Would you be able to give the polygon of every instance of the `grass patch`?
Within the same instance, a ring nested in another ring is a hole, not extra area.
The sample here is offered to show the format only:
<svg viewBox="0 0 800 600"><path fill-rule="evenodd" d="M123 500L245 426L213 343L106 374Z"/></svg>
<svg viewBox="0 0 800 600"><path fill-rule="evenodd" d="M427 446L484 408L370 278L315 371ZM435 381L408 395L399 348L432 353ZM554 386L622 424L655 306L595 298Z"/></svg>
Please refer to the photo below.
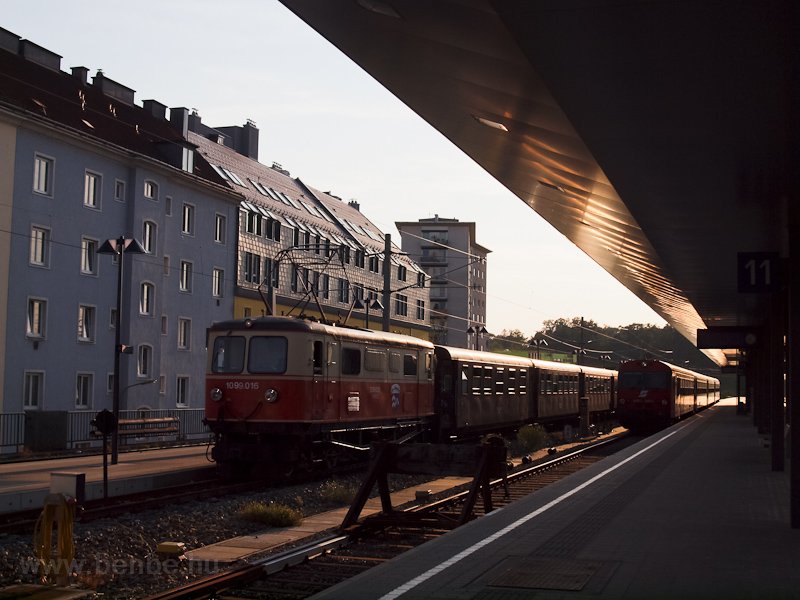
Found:
<svg viewBox="0 0 800 600"><path fill-rule="evenodd" d="M268 503L260 501L249 501L237 512L238 516L244 519L264 524L273 527L285 527L297 525L302 521L303 515L299 510L285 505L273 503Z"/></svg>
<svg viewBox="0 0 800 600"><path fill-rule="evenodd" d="M345 484L333 481L329 481L324 483L320 490L320 496L323 501L333 504L351 504L358 488L351 484Z"/></svg>

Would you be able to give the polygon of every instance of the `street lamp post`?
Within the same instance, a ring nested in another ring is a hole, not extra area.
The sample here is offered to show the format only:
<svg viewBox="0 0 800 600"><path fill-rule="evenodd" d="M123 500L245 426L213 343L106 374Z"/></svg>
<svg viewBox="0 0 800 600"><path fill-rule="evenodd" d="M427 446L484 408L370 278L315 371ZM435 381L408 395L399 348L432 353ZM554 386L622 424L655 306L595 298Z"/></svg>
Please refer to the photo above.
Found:
<svg viewBox="0 0 800 600"><path fill-rule="evenodd" d="M370 308L378 310L383 310L384 307L382 303L376 298L370 302L368 297L366 301L361 300L360 298L356 298L352 307L357 310L365 310L365 328L369 330L369 314Z"/></svg>
<svg viewBox="0 0 800 600"><path fill-rule="evenodd" d="M134 239L121 236L116 239L109 239L101 245L97 252L103 254L113 254L117 256L118 262L118 269L116 303L115 334L114 367L113 377L114 381L112 408L114 423L118 425L120 405L120 354L130 352L130 347L123 348L121 341L121 312L124 265L124 256L126 251L132 253L143 253L145 249ZM111 464L118 464L118 444L119 440L118 427L115 426L112 432L111 445Z"/></svg>
<svg viewBox="0 0 800 600"><path fill-rule="evenodd" d="M532 338L529 343L529 346L535 347L535 354L534 358L539 359L540 357L540 347L545 345L545 347L549 345L546 339L542 338L538 339Z"/></svg>

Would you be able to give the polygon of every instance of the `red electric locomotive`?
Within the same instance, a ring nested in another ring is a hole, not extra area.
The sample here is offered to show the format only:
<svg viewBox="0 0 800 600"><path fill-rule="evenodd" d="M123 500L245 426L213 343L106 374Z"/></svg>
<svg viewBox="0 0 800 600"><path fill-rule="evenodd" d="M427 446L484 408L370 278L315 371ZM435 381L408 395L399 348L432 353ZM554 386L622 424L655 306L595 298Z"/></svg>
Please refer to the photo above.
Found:
<svg viewBox="0 0 800 600"><path fill-rule="evenodd" d="M214 458L220 466L260 466L269 471L282 471L289 465L296 466L335 462L341 454L335 446L365 446L375 433L400 437L431 429L433 417L433 344L408 336L339 327L284 317L263 317L214 324L208 331L208 359L206 385L206 422L215 436Z"/></svg>
<svg viewBox="0 0 800 600"><path fill-rule="evenodd" d="M719 400L719 380L687 369L656 360L633 360L621 363L619 370L617 415L622 425L632 429L652 429L666 426L682 418L715 403Z"/></svg>
<svg viewBox="0 0 800 600"><path fill-rule="evenodd" d="M216 438L212 455L224 473L261 471L268 476L281 475L296 467L330 466L347 454L342 449L365 450L374 438L439 441L475 438L480 434L509 432L529 423L540 423L551 429L567 424L577 424L580 397L587 396L593 423L607 419L613 409L614 371L441 346L409 336L335 326L285 317L266 317L216 323L208 331L208 358L206 382L206 422Z"/></svg>

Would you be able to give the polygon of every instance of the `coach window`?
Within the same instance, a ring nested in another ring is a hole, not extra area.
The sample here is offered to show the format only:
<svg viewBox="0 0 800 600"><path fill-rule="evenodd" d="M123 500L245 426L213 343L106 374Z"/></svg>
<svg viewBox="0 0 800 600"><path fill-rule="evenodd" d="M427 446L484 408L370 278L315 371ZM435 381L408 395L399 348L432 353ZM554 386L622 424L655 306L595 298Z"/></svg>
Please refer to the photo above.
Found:
<svg viewBox="0 0 800 600"><path fill-rule="evenodd" d="M472 395L482 395L483 375L483 368L478 366L472 366Z"/></svg>
<svg viewBox="0 0 800 600"><path fill-rule="evenodd" d="M503 395L505 392L505 368L495 368L494 387L494 393L497 395Z"/></svg>
<svg viewBox="0 0 800 600"><path fill-rule="evenodd" d="M314 374L323 374L323 341L313 341L313 370Z"/></svg>
<svg viewBox="0 0 800 600"><path fill-rule="evenodd" d="M518 375L518 391L520 395L526 394L527 390L527 369L520 369Z"/></svg>
<svg viewBox="0 0 800 600"><path fill-rule="evenodd" d="M240 336L223 336L215 338L213 350L211 370L215 373L240 373L244 366L245 338Z"/></svg>
<svg viewBox="0 0 800 600"><path fill-rule="evenodd" d="M487 395L491 395L493 387L493 367L484 367L484 376L483 393Z"/></svg>
<svg viewBox="0 0 800 600"><path fill-rule="evenodd" d="M392 373L398 374L402 372L402 358L400 354L396 352L391 352L389 355L389 371Z"/></svg>
<svg viewBox="0 0 800 600"><path fill-rule="evenodd" d="M248 372L253 373L280 374L286 372L287 360L287 339L284 337L276 337L258 336L251 338L249 347L248 366Z"/></svg>
<svg viewBox="0 0 800 600"><path fill-rule="evenodd" d="M403 357L403 371L404 375L409 376L417 376L417 355L405 354Z"/></svg>
<svg viewBox="0 0 800 600"><path fill-rule="evenodd" d="M361 353L359 349L355 348L342 348L341 361L342 375L356 375L361 373Z"/></svg>
<svg viewBox="0 0 800 600"><path fill-rule="evenodd" d="M507 395L516 395L516 369L512 368L509 368L507 378Z"/></svg>
<svg viewBox="0 0 800 600"><path fill-rule="evenodd" d="M461 371L461 395L463 396L468 395L471 385L470 387L469 366L463 365Z"/></svg>
<svg viewBox="0 0 800 600"><path fill-rule="evenodd" d="M372 350L367 349L365 353L364 367L366 371L380 373L384 373L386 370L386 351Z"/></svg>

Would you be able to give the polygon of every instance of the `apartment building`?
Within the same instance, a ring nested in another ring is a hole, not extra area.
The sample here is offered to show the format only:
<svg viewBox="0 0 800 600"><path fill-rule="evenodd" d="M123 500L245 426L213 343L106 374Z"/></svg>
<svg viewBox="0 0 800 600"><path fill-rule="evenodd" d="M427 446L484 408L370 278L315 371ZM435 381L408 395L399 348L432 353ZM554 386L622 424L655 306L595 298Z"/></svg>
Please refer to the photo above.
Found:
<svg viewBox="0 0 800 600"><path fill-rule="evenodd" d="M487 343L486 316L486 288L487 256L491 251L476 242L475 222L462 222L454 218L443 218L437 216L413 222L397 222L396 226L400 232L403 252L419 263L430 279L430 311L431 341L440 344L467 348L486 349Z"/></svg>
<svg viewBox="0 0 800 600"><path fill-rule="evenodd" d="M428 339L430 298L423 271L414 261L403 255L397 245L391 244L387 253L385 234L361 212L359 202L346 202L333 194L316 189L277 164L267 166L258 162L256 128L251 122L235 136L226 128L215 128L204 125L199 115L191 114L189 121L189 141L235 193L240 194L237 283L234 313L237 318L270 314L298 316L346 325L382 329L386 318L390 331Z"/></svg>
<svg viewBox="0 0 800 600"><path fill-rule="evenodd" d="M97 410L111 407L116 342L118 278L122 273L120 303L120 339L126 350L120 357L120 409L202 407L206 327L211 321L229 318L233 311L237 251L236 232L241 197L230 190L187 139L188 109L170 109L153 99L134 104L135 91L98 72L92 77L84 66L62 72L60 56L8 31L0 29L0 391L0 412ZM117 255L103 253L107 241L123 237L130 245L120 268Z"/></svg>

